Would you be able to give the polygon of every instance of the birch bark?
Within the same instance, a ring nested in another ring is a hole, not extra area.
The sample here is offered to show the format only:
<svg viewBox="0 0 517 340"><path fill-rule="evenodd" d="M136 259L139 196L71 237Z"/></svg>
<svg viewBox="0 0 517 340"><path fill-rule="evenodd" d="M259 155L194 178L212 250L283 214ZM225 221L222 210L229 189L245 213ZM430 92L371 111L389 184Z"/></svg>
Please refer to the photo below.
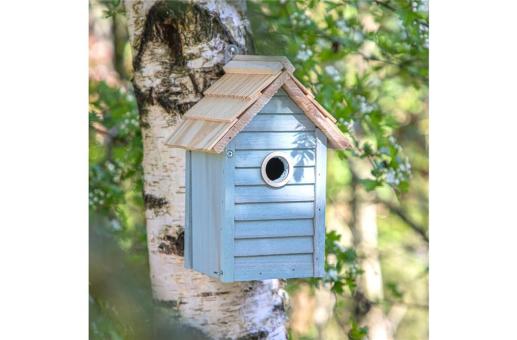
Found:
<svg viewBox="0 0 517 340"><path fill-rule="evenodd" d="M201 330L211 338L274 339L286 339L284 300L285 296L281 282L273 280L226 284L183 268L184 193L184 150L165 147L164 142L176 127L183 114L202 97L202 92L222 75L222 68L229 44L237 46L244 54L250 41L244 1L199 1L195 2L143 0L125 0L129 31L133 54L134 75L133 84L139 108L144 147L144 194L151 280L154 298L158 305L170 315L171 323L177 316L182 322Z"/></svg>

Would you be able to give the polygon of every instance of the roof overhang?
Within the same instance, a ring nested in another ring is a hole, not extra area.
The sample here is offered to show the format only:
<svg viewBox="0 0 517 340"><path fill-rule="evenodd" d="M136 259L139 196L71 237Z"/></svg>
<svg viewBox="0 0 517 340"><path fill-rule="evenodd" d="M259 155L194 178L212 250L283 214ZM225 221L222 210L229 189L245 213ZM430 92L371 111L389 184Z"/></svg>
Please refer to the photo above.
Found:
<svg viewBox="0 0 517 340"><path fill-rule="evenodd" d="M351 148L350 144L336 124L336 119L316 101L313 94L300 83L293 75L294 68L286 57L236 55L234 59L224 66L225 74L204 92L205 96L184 114L182 121L165 143L169 146L212 153L221 153L229 142L252 120L277 92L281 87L287 94L302 110L305 114L326 136L331 147L338 149Z"/></svg>

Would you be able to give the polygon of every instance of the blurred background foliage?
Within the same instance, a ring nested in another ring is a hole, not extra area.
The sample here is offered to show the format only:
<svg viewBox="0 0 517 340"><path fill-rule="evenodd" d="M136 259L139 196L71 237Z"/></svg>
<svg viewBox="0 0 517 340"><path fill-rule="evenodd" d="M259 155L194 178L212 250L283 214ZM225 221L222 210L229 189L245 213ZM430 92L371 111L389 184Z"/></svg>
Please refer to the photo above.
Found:
<svg viewBox="0 0 517 340"><path fill-rule="evenodd" d="M314 92L318 101L338 119L340 127L354 143L354 150L344 152L329 151L327 194L327 253L326 276L321 280L289 280L287 288L290 295L290 338L295 339L363 339L368 331L369 339L376 339L379 326L398 339L424 339L428 337L428 16L427 1L389 0L370 1L362 0L325 1L308 0L304 1L248 1L248 14L253 32L254 54L287 55L296 68L295 75ZM131 55L123 6L119 0L105 1L91 0L90 5L89 165L90 249L90 337L94 339L150 339L153 320L152 297L149 280L142 189L142 145L137 107L131 88Z"/></svg>

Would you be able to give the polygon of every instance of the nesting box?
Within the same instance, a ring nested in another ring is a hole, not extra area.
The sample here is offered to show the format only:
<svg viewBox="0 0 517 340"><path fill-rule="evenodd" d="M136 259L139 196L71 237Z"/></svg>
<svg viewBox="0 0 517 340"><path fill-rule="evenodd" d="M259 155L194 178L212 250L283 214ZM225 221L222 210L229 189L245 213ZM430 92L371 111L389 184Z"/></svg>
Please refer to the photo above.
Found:
<svg viewBox="0 0 517 340"><path fill-rule="evenodd" d="M204 92L204 97L186 113L181 123L167 141L167 145L187 149L186 164L185 266L225 282L283 278L321 277L324 272L326 160L327 147L346 148L350 145L335 124L335 119L315 100L313 95L293 76L294 66L284 57L246 56L234 57L224 68L225 74Z"/></svg>

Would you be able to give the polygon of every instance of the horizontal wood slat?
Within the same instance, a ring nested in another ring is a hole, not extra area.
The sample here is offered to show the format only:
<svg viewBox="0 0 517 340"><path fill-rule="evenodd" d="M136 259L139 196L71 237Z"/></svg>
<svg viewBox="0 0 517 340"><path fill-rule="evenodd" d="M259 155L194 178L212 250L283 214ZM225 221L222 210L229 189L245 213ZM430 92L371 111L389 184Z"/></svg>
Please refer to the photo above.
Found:
<svg viewBox="0 0 517 340"><path fill-rule="evenodd" d="M303 110L287 97L274 96L270 100L262 109L259 114L304 114Z"/></svg>
<svg viewBox="0 0 517 340"><path fill-rule="evenodd" d="M243 256L235 257L235 266L261 266L265 264L271 264L276 265L285 263L286 264L312 263L312 253L296 253L298 254L282 255L273 255L251 256Z"/></svg>
<svg viewBox="0 0 517 340"><path fill-rule="evenodd" d="M237 186L235 189L235 203L248 203L271 202L291 202L314 201L314 184L305 184L307 185L286 186L279 188L273 188L266 185L262 186Z"/></svg>
<svg viewBox="0 0 517 340"><path fill-rule="evenodd" d="M295 219L314 218L314 202L288 202L286 203L255 203L235 204L235 220L238 221L261 220L284 219Z"/></svg>
<svg viewBox="0 0 517 340"><path fill-rule="evenodd" d="M310 236L314 234L313 219L296 219L294 220L281 220L259 221L245 221L235 222L235 238L249 238L272 237L304 236Z"/></svg>
<svg viewBox="0 0 517 340"><path fill-rule="evenodd" d="M263 107L267 102L279 89L285 81L289 76L287 72L282 72L269 86L265 88L260 97L240 116L235 124L222 136L218 142L214 145L213 150L218 153L222 152L226 146L230 141L234 140L237 135L256 115Z"/></svg>
<svg viewBox="0 0 517 340"><path fill-rule="evenodd" d="M218 97L206 96L197 103L185 113L184 118L195 119L210 121L232 122L254 102L258 97L254 97L247 99L224 97Z"/></svg>
<svg viewBox="0 0 517 340"><path fill-rule="evenodd" d="M221 134L223 134L230 129L233 123L217 122L193 119L184 119L182 122L169 138L166 143L167 145L175 147L184 148L192 150L209 151L216 142Z"/></svg>
<svg viewBox="0 0 517 340"><path fill-rule="evenodd" d="M268 256L246 257L237 257L235 260L235 266L234 279L238 281L255 280L260 279L291 278L313 277L312 254L297 254L295 255L282 255Z"/></svg>
<svg viewBox="0 0 517 340"><path fill-rule="evenodd" d="M265 185L264 181L261 174L261 170L258 166L254 168L239 168L235 169L235 176L234 174L235 185ZM315 171L314 167L293 167L293 174L287 185L298 184L311 184L315 183Z"/></svg>
<svg viewBox="0 0 517 340"><path fill-rule="evenodd" d="M265 255L286 254L313 253L313 241L312 237L287 237L285 238L274 238L252 239L239 239L235 240L235 256L252 256Z"/></svg>
<svg viewBox="0 0 517 340"><path fill-rule="evenodd" d="M264 150L242 151L236 151L235 156L235 165L237 168L250 167L261 167L262 162L267 155L272 152L276 151L278 150ZM291 158L293 166L315 166L315 150L307 150L292 150L286 151L283 153Z"/></svg>
<svg viewBox="0 0 517 340"><path fill-rule="evenodd" d="M314 133L310 132L242 132L235 137L235 145L236 149L287 149L310 148L314 148L316 144Z"/></svg>
<svg viewBox="0 0 517 340"><path fill-rule="evenodd" d="M243 74L229 73L224 75L204 92L205 96L219 96L223 97L246 98L254 97L256 95L271 83L277 77L279 73L273 74Z"/></svg>
<svg viewBox="0 0 517 340"><path fill-rule="evenodd" d="M351 148L350 144L338 127L333 123L331 119L326 117L324 113L320 112L311 100L305 95L292 78L290 78L284 83L283 88L288 94L291 99L301 108L302 108L309 119L318 127L319 127L329 140L330 144L337 149L342 149Z"/></svg>
<svg viewBox="0 0 517 340"><path fill-rule="evenodd" d="M282 131L286 132L291 131L314 131L315 127L313 123L303 114L290 115L271 115L258 115L247 125L243 131L253 132L254 131Z"/></svg>

